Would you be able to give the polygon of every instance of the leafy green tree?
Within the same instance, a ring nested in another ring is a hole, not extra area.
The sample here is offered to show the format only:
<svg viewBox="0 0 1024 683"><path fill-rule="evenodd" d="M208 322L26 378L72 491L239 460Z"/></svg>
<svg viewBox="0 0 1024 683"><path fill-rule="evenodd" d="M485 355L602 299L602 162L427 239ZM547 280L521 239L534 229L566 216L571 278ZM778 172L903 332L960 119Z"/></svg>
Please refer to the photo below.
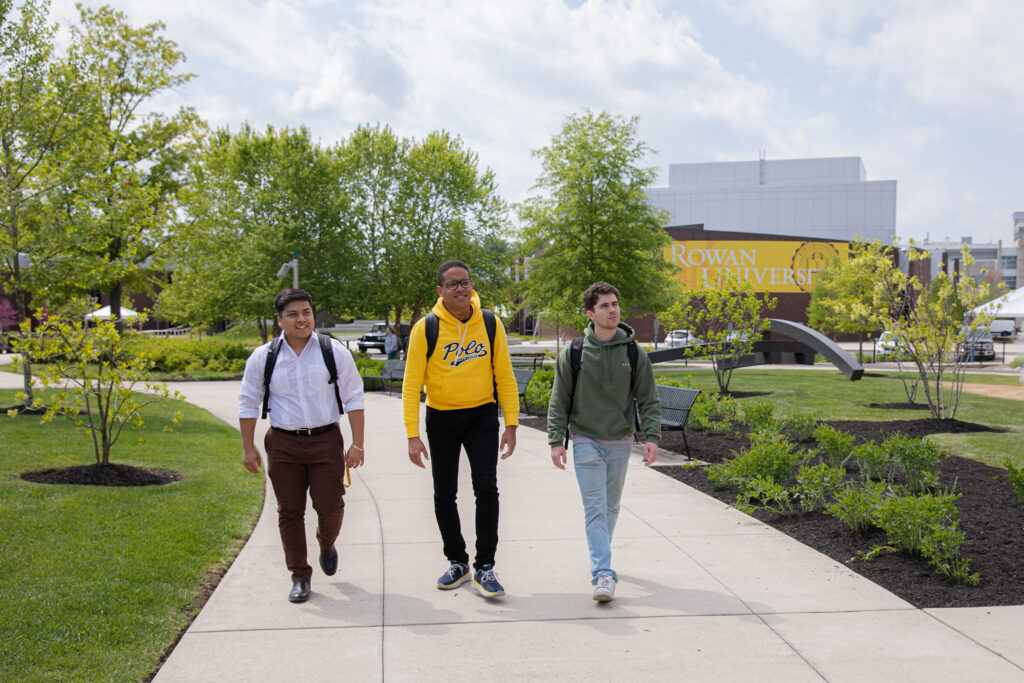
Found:
<svg viewBox="0 0 1024 683"><path fill-rule="evenodd" d="M722 270L716 288L709 288L696 292L685 292L660 318L672 326L690 329L704 342L699 346L687 348L686 355L710 355L720 393L728 393L732 373L741 357L751 352L754 343L769 326L766 314L776 306L777 300L766 292L759 295L749 280L740 280L732 273Z"/></svg>
<svg viewBox="0 0 1024 683"><path fill-rule="evenodd" d="M282 263L290 260L293 251L299 251L301 287L310 291L321 310L342 306L339 293L353 273L353 239L341 219L341 192L338 163L332 154L313 143L306 129L276 131L272 126L261 134L244 125L236 134L222 128L209 136L192 162L179 196L186 219L175 226L173 256L175 267L172 283L161 293L159 302L162 315L206 327L223 320L255 320L265 342L269 335L264 321L271 316L273 295L289 282L275 276Z"/></svg>
<svg viewBox="0 0 1024 683"><path fill-rule="evenodd" d="M141 412L145 406L167 399L181 400L185 397L178 392L169 390L165 383L148 382L148 373L154 363L148 355L135 353L132 348L133 332L122 334L113 322L103 320L87 330L82 321L50 316L36 330L32 330L29 321L22 322L22 335L15 339L15 350L30 357L48 359L44 368L35 379L40 385L55 388L52 399L45 403L44 423L58 416L68 419L92 438L97 465L109 464L111 451L127 427L136 428L144 424ZM180 411L174 414L172 422L177 425L181 419ZM133 389L142 384L147 391L139 393ZM44 403L37 400L32 407L40 407Z"/></svg>
<svg viewBox="0 0 1024 683"><path fill-rule="evenodd" d="M670 239L664 230L665 214L650 206L643 191L655 178L655 169L639 166L651 149L637 138L638 119L588 111L568 117L550 145L534 152L541 161L542 171L534 186L545 194L531 197L519 208L525 253L534 257L529 261L526 288L527 301L541 311L553 314L581 329L585 321L579 300L582 292L593 282L602 280L614 284L631 306L646 312L660 312L670 305L674 289L670 277L674 268L663 255Z"/></svg>
<svg viewBox="0 0 1024 683"><path fill-rule="evenodd" d="M137 290L145 287L159 255L158 251L174 213L173 200L185 162L193 150L194 134L202 125L192 110L183 108L171 116L147 110L160 95L187 82L192 76L176 71L185 58L174 42L163 36L164 24L155 23L137 28L130 25L124 13L105 6L94 10L79 5L80 23L71 27L70 59L74 67L74 78L87 89L86 105L76 112L81 132L50 168L52 181L59 190L48 204L49 243L58 247L60 256L47 272L49 293L68 297L99 289L109 292L113 318L118 319L125 284Z"/></svg>
<svg viewBox="0 0 1024 683"><path fill-rule="evenodd" d="M484 299L502 288L513 255L500 237L506 225L507 209L497 190L492 170L480 168L478 155L465 147L461 139L444 131L434 132L421 141L399 138L388 126L360 127L340 146L339 154L342 161L342 191L347 203L344 219L350 223L361 263L345 294L353 309L398 322L406 310L414 322L436 299L436 270L446 259L459 258L468 263Z"/></svg>
<svg viewBox="0 0 1024 683"><path fill-rule="evenodd" d="M862 345L864 333L880 331L885 328L889 318L889 302L877 299L874 294L876 280L892 271L894 262L893 249L874 241L869 243L855 242L851 246L849 259L834 258L817 277L808 310L808 319L811 326L842 334L857 334ZM863 357L862 347L859 354Z"/></svg>

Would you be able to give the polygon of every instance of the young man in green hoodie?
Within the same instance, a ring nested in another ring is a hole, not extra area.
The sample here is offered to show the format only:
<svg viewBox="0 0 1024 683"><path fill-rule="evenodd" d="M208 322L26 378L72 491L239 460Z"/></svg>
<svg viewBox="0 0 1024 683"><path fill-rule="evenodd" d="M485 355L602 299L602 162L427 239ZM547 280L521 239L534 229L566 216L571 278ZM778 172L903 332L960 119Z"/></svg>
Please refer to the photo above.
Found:
<svg viewBox="0 0 1024 683"><path fill-rule="evenodd" d="M634 414L639 410L644 438L644 462L648 467L657 459L661 412L652 367L645 353L637 347L635 378L629 361L628 345L635 344L635 333L631 327L620 321L619 291L607 282L596 282L583 294L583 303L590 323L586 328L578 376L574 388L570 348L566 347L558 356L548 412L548 438L553 463L560 469L565 470L567 452L562 440L568 428L572 436L574 468L580 488L585 515L586 534L589 548L594 601L605 602L613 599L618 576L611 566L610 545L618 515L635 427Z"/></svg>

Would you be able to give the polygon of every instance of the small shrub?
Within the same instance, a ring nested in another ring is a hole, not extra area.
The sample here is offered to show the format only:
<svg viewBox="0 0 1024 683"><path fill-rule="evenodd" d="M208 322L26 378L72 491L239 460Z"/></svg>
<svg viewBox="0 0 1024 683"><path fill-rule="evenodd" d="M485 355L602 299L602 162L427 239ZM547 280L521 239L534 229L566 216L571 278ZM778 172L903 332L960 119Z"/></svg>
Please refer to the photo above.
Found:
<svg viewBox="0 0 1024 683"><path fill-rule="evenodd" d="M888 450L871 441L851 449L850 457L857 464L861 478L865 481L875 480L888 481L891 459Z"/></svg>
<svg viewBox="0 0 1024 683"><path fill-rule="evenodd" d="M863 486L855 487L845 487L836 492L836 502L825 505L824 514L836 517L846 524L853 532L863 533L876 525L877 510L885 498L887 487L885 483L877 482L866 482Z"/></svg>
<svg viewBox="0 0 1024 683"><path fill-rule="evenodd" d="M1004 462L1004 466L1007 470L1007 475L1009 480L1013 486L1019 501L1024 502L1024 469L1015 467L1008 457Z"/></svg>
<svg viewBox="0 0 1024 683"><path fill-rule="evenodd" d="M797 485L791 488L792 497L799 501L800 512L812 512L824 499L833 497L842 485L846 472L841 468L835 468L823 463L815 465L804 465L799 468L796 475Z"/></svg>
<svg viewBox="0 0 1024 683"><path fill-rule="evenodd" d="M833 468L843 468L849 460L855 437L825 424L821 424L814 430L813 435L818 442L823 459Z"/></svg>
<svg viewBox="0 0 1024 683"><path fill-rule="evenodd" d="M728 431L736 417L738 410L738 405L735 399L730 396L724 396L720 394L706 394L702 392L697 398L690 411L688 424L698 431L713 433L722 433Z"/></svg>
<svg viewBox="0 0 1024 683"><path fill-rule="evenodd" d="M957 520L959 513L954 503L962 496L952 493L943 493L912 496L896 496L885 500L878 508L877 524L886 532L887 541L898 550L925 557L939 573L969 585L976 585L979 580L978 574L969 572L970 559L962 556L960 550L963 540L963 533L959 530ZM868 556L872 557L885 548L875 548Z"/></svg>
<svg viewBox="0 0 1024 683"><path fill-rule="evenodd" d="M554 377L554 369L538 369L531 378L525 395L527 404L533 409L546 412L550 399Z"/></svg>
<svg viewBox="0 0 1024 683"><path fill-rule="evenodd" d="M744 417L751 431L754 432L764 429L777 427L777 420L774 415L774 405L769 401L761 400L745 405L743 408Z"/></svg>
<svg viewBox="0 0 1024 683"><path fill-rule="evenodd" d="M779 483L763 477L756 478L744 481L740 491L737 496L736 508L749 515L758 509L767 509L780 514L789 514L793 512L793 506L789 491Z"/></svg>
<svg viewBox="0 0 1024 683"><path fill-rule="evenodd" d="M805 441L811 439L817 425L818 419L816 416L808 414L792 414L784 419L783 425L790 430L798 441Z"/></svg>
<svg viewBox="0 0 1024 683"><path fill-rule="evenodd" d="M742 486L746 482L762 479L781 484L791 476L802 455L794 450L794 445L783 434L766 430L751 435L751 447L728 461L709 467L709 477L716 486L723 488L731 485Z"/></svg>
<svg viewBox="0 0 1024 683"><path fill-rule="evenodd" d="M891 454L893 463L904 472L910 490L921 492L938 486L938 476L941 464L950 455L934 443L905 436L901 434L893 434L883 442L882 447L888 450Z"/></svg>

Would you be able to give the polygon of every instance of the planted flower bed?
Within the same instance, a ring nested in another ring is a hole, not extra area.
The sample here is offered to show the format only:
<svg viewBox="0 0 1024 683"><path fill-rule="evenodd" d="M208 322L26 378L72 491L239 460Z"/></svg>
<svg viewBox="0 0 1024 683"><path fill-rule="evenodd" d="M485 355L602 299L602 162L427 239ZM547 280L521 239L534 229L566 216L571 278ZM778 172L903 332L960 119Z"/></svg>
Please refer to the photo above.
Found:
<svg viewBox="0 0 1024 683"><path fill-rule="evenodd" d="M794 451L816 451L810 458L790 458L791 469L780 463L776 480L754 475L752 485L740 486L744 464L734 456L751 452L750 426L726 420L719 413L719 419L687 432L691 455L712 467L654 466L656 470L731 505L746 509L755 517L841 563L919 607L956 607L1024 604L1024 508L1007 471L948 454L917 441L930 433L996 431L986 426L953 420L837 421L820 424L812 431L784 427L774 433L788 436ZM661 447L677 452L686 452L680 435L665 432ZM754 408L746 411L755 426L770 421ZM836 464L845 469L840 481L828 479ZM779 453L766 459L772 463L788 459ZM731 469L738 479L729 482ZM803 465L802 482L796 478Z"/></svg>

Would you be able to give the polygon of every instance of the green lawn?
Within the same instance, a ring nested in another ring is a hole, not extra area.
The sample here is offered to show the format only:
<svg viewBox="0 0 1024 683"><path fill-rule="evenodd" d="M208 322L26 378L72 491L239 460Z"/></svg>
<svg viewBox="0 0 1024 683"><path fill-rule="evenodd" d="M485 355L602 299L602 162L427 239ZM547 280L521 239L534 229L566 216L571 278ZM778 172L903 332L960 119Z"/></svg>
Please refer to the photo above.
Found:
<svg viewBox="0 0 1024 683"><path fill-rule="evenodd" d="M253 527L263 501L262 478L244 473L240 463L240 443L237 431L206 412L187 404L178 404L186 417L173 433L160 431L170 422L158 406L147 409L145 427L122 436L111 457L116 463L177 470L184 480L167 486L128 488L30 484L18 478L23 472L94 463L90 438L62 419L42 425L38 416L0 417L0 571L5 579L0 586L0 680L135 681L145 679L188 618L207 571L230 562ZM0 405L13 405L15 391L0 391Z"/></svg>
<svg viewBox="0 0 1024 683"><path fill-rule="evenodd" d="M740 404L766 399L773 403L776 414L804 413L827 419L874 420L878 421L919 419L930 416L927 411L868 408L868 404L906 402L901 382L895 373L870 373L857 382L848 381L839 371L811 370L776 370L742 369L734 373L729 388L738 392L766 392L763 396L740 399ZM985 397L962 392L956 419L1009 429L1007 433L940 434L930 437L954 454L1000 466L1007 456L1018 466L1024 466L1024 403L1014 400ZM692 369L659 370L656 365L656 375L675 378L691 377L697 388L709 392L718 390L713 371ZM1020 385L1017 376L970 375L967 380L973 383ZM925 402L923 389L918 389L917 402Z"/></svg>

